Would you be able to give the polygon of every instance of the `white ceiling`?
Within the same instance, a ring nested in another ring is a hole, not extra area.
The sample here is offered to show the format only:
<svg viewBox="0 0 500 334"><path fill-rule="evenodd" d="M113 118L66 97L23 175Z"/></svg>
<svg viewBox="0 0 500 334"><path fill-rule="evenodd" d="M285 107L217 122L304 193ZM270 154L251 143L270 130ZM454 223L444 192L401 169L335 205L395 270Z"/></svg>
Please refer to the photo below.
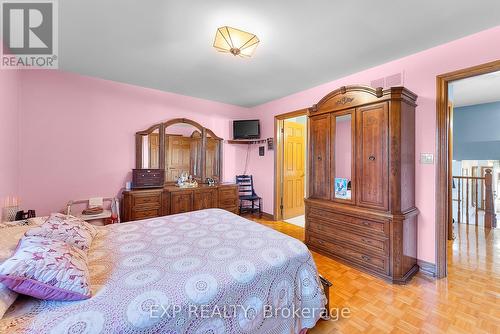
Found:
<svg viewBox="0 0 500 334"><path fill-rule="evenodd" d="M64 70L136 85L245 106L253 106L407 55L489 28L500 24L500 0L469 1L443 0L356 0L344 1L322 0L309 1L299 0L225 0L176 0L65 0L59 2L60 68ZM216 52L211 46L217 27L228 25L257 34L261 41L253 58L243 59Z"/></svg>
<svg viewBox="0 0 500 334"><path fill-rule="evenodd" d="M494 102L500 101L500 71L491 73L460 80L451 83L452 94L452 98L454 106L457 107Z"/></svg>

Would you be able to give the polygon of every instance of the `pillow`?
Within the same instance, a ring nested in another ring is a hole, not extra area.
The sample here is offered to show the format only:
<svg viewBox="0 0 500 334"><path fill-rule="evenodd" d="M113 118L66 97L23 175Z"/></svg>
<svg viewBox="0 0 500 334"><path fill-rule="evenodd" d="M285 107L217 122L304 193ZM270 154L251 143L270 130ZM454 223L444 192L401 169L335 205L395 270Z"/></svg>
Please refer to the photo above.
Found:
<svg viewBox="0 0 500 334"><path fill-rule="evenodd" d="M23 236L26 231L31 228L31 226L21 225L8 225L8 228L0 228L0 264L2 263L14 253L19 241ZM7 287L4 284L0 283L0 319L1 319L10 306L14 303L18 296L18 294Z"/></svg>
<svg viewBox="0 0 500 334"><path fill-rule="evenodd" d="M66 301L88 299L91 295L89 283L89 274L86 253L80 249L60 240L52 240L39 237L24 237L20 242L14 255L0 265L0 282L15 292L41 299Z"/></svg>
<svg viewBox="0 0 500 334"><path fill-rule="evenodd" d="M61 214L52 214L41 226L28 230L25 235L28 236L35 236L64 241L85 251L89 249L93 239L97 233L97 229L95 227L81 219L72 216L68 216Z"/></svg>

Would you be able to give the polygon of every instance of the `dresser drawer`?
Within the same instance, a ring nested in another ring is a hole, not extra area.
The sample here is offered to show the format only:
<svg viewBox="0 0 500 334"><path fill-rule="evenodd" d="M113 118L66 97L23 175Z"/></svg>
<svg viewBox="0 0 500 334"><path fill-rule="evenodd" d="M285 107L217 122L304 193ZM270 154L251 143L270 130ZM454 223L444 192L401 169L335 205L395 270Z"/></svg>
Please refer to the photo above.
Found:
<svg viewBox="0 0 500 334"><path fill-rule="evenodd" d="M367 254L362 250L356 250L325 240L328 238L320 234L313 233L309 233L308 243L313 247L315 247L349 262L353 262L364 267L369 268L385 275L389 275L389 257L378 256L371 254Z"/></svg>
<svg viewBox="0 0 500 334"><path fill-rule="evenodd" d="M148 209L142 210L138 209L132 210L132 215L131 220L139 220L144 219L153 218L161 216L161 208L156 208L152 209Z"/></svg>
<svg viewBox="0 0 500 334"><path fill-rule="evenodd" d="M310 227L309 231L319 235L322 235L334 241L348 245L352 245L358 248L366 249L367 252L381 256L389 256L389 241L386 237L376 236L365 236L352 232L334 228L327 223L311 219Z"/></svg>
<svg viewBox="0 0 500 334"><path fill-rule="evenodd" d="M134 195L133 198L133 205L134 207L139 206L149 206L160 207L161 205L161 193L157 193L159 194L146 194Z"/></svg>
<svg viewBox="0 0 500 334"><path fill-rule="evenodd" d="M359 231L364 232L369 235L374 234L381 236L387 236L389 232L389 223L386 221L378 221L361 218L358 218L346 215L339 214L326 210L320 208L310 207L307 216L308 223L313 225L319 222L326 224L328 224L334 228L339 228L345 230L349 230L357 232Z"/></svg>
<svg viewBox="0 0 500 334"><path fill-rule="evenodd" d="M219 208L227 209L230 210L227 208L233 208L238 206L238 194L237 187L221 187L218 191L218 204Z"/></svg>

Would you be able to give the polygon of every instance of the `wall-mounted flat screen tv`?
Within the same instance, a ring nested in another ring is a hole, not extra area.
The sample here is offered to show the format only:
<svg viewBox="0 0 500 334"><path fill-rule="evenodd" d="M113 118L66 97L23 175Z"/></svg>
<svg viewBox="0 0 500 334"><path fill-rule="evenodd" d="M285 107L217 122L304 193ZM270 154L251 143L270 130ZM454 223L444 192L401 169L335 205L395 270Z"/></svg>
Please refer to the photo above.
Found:
<svg viewBox="0 0 500 334"><path fill-rule="evenodd" d="M260 139L260 127L259 120L234 120L233 123L233 139Z"/></svg>

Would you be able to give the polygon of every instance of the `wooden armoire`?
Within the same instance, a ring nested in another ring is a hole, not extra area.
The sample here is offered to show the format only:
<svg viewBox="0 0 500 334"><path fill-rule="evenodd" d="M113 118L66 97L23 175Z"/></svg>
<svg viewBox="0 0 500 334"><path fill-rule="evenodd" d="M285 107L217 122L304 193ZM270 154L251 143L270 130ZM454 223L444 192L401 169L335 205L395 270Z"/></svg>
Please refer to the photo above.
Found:
<svg viewBox="0 0 500 334"><path fill-rule="evenodd" d="M309 124L309 162L308 175L309 193L305 201L306 209L306 244L313 250L395 283L406 284L418 270L417 259L417 219L418 211L415 205L415 112L417 96L406 88L396 87L385 90L362 86L346 86L331 92L308 110Z"/></svg>

